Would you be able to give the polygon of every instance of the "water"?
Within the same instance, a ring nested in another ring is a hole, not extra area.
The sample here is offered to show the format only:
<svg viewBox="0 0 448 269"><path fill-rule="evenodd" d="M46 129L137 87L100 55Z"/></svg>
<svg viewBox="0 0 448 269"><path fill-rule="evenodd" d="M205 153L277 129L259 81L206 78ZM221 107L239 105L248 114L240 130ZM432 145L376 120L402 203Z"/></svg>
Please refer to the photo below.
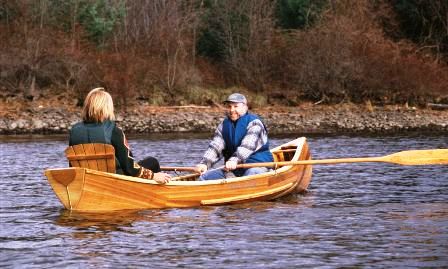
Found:
<svg viewBox="0 0 448 269"><path fill-rule="evenodd" d="M402 166L380 163L364 163L315 166L308 194L287 197L279 201L228 206L181 209L149 210L108 214L81 215L64 210L43 175L43 169L68 166L63 155L66 144L64 138L52 137L48 139L32 138L2 137L0 141L1 158L0 203L0 268L11 268L223 268L333 268L337 267L360 268L448 268L448 166ZM444 135L428 136L354 137L340 136L310 137L308 140L314 159L378 156L410 149L448 148L448 140ZM192 166L198 161L207 144L207 139L199 136L137 137L129 141L136 157L157 156L163 165ZM293 138L273 138L272 145L278 145Z"/></svg>

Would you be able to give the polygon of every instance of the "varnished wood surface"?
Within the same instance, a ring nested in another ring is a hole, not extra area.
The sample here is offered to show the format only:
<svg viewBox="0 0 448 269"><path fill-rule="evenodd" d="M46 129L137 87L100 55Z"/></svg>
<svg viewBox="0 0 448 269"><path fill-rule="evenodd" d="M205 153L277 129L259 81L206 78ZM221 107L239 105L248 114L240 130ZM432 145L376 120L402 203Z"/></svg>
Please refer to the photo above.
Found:
<svg viewBox="0 0 448 269"><path fill-rule="evenodd" d="M65 154L70 163L71 167L80 167L107 172L114 173L116 168L115 165L115 150L112 145L97 143L92 143L90 144L82 144L70 146L65 150Z"/></svg>
<svg viewBox="0 0 448 269"><path fill-rule="evenodd" d="M241 164L237 165L237 168L267 167L277 167L293 165L305 165L328 164L350 163L367 162L382 162L403 165L444 165L448 164L448 149L430 149L426 150L413 150L403 151L383 156L373 157L344 158L336 159L307 160L291 161L282 161L258 163Z"/></svg>
<svg viewBox="0 0 448 269"><path fill-rule="evenodd" d="M45 173L55 193L61 201L65 208L75 211L83 211L88 212L133 209L165 208L174 207L192 207L204 205L216 205L275 199L293 192L304 192L311 181L311 165L286 166L270 172L246 177L205 181L172 181L167 184L157 184L154 180L149 180L78 167L55 169L49 169ZM307 143L305 138L300 138L273 149L275 161L307 160L311 158ZM298 149L293 152L289 151L281 151L281 149L289 149L293 147Z"/></svg>

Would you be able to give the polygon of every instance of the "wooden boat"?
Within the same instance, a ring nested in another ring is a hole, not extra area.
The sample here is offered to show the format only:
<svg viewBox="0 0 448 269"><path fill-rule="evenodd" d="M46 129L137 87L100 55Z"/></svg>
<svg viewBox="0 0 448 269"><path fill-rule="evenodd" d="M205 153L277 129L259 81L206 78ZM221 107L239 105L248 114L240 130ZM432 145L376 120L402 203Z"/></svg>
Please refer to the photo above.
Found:
<svg viewBox="0 0 448 269"><path fill-rule="evenodd" d="M105 162L98 161L98 168L105 167L105 171L99 171L85 166L79 158L68 156L69 160L79 163L79 167L75 167L45 170L45 174L56 195L67 210L83 212L99 212L119 210L133 210L144 209L193 207L209 205L219 205L239 203L254 201L272 200L293 193L305 192L311 180L312 170L312 165L294 165L279 167L266 173L251 176L203 181L197 181L198 174L175 177L168 184L158 184L154 180L150 180L106 172L109 165ZM287 161L308 160L312 158L305 138L302 137L272 149L275 161ZM101 152L102 157L113 156L113 153Z"/></svg>

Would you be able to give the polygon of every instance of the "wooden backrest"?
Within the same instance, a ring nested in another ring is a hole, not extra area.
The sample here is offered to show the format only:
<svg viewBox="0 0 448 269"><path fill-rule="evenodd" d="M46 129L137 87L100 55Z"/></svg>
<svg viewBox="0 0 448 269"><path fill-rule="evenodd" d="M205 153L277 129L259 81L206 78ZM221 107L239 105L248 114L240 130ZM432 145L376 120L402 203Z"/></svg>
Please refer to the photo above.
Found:
<svg viewBox="0 0 448 269"><path fill-rule="evenodd" d="M112 145L96 143L92 143L88 144L82 144L70 146L65 150L65 154L70 163L71 167L80 167L92 169L107 172L114 173L116 172L115 161L115 151Z"/></svg>

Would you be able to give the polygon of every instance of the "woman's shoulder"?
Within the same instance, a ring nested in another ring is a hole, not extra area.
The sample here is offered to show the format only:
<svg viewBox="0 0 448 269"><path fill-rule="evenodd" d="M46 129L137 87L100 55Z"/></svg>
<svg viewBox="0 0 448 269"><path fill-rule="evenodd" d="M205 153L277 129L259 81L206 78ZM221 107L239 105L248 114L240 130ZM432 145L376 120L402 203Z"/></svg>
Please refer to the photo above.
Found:
<svg viewBox="0 0 448 269"><path fill-rule="evenodd" d="M71 130L72 129L80 128L84 126L84 122L82 121L80 121L75 123L71 126Z"/></svg>

